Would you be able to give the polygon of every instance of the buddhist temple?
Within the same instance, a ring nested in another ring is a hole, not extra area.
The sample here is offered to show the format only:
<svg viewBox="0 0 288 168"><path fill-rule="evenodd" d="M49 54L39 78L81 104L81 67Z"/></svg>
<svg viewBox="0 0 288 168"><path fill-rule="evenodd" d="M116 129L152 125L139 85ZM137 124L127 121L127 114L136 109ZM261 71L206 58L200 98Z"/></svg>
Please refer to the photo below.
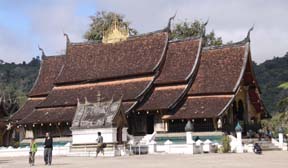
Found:
<svg viewBox="0 0 288 168"><path fill-rule="evenodd" d="M86 102L97 103L97 94L101 94L104 103L110 100L121 100L121 108L125 115L128 125L128 134L133 135L144 135L156 132L184 132L185 125L189 121L193 123L195 131L233 131L238 121L244 125L244 129L248 129L249 124L258 123L265 113L265 109L260 96L261 92L255 77L253 70L250 46L250 33L240 42L219 46L204 46L205 36L204 28L202 35L178 40L171 40L170 23L167 28L154 32L128 37L127 32L117 28L117 24L107 33L109 37L105 37L103 42L89 42L73 43L67 38L66 54L62 56L44 56L42 62L40 72L34 86L28 96L27 103L10 119L14 126L32 132L35 138L43 137L46 131L51 132L53 136L71 136L71 125L79 105Z"/></svg>

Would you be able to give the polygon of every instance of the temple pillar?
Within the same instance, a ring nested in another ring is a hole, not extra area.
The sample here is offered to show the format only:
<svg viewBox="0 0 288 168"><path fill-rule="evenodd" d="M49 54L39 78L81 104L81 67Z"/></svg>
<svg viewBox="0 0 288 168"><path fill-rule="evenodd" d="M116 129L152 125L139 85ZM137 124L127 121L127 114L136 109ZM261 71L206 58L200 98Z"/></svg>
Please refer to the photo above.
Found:
<svg viewBox="0 0 288 168"><path fill-rule="evenodd" d="M250 119L251 115L250 117L250 103L249 92L248 94L249 90L249 86L245 86L246 87L243 87L244 92L245 90L245 100L246 98L245 102L245 106L244 117L244 121L248 123Z"/></svg>
<svg viewBox="0 0 288 168"><path fill-rule="evenodd" d="M218 130L217 119L216 118L212 118L213 123L214 131L217 131Z"/></svg>

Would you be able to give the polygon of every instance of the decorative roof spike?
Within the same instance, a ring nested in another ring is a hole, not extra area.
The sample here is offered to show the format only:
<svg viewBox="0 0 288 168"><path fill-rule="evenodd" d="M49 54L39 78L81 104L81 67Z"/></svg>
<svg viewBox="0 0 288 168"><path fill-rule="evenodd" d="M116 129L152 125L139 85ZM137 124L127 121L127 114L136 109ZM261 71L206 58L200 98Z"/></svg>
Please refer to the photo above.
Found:
<svg viewBox="0 0 288 168"><path fill-rule="evenodd" d="M99 90L97 93L97 101L98 103L101 102L101 94Z"/></svg>
<svg viewBox="0 0 288 168"><path fill-rule="evenodd" d="M203 25L206 26L208 24L209 20L209 17L207 20Z"/></svg>
<svg viewBox="0 0 288 168"><path fill-rule="evenodd" d="M174 20L175 16L176 17L177 11L176 11L174 15L174 16L170 17L168 23L167 27L163 30L170 32L171 30L171 21Z"/></svg>
<svg viewBox="0 0 288 168"><path fill-rule="evenodd" d="M80 103L80 101L78 97L77 98L77 105L81 104Z"/></svg>
<svg viewBox="0 0 288 168"><path fill-rule="evenodd" d="M67 33L64 33L64 35L66 38L66 43L67 45L71 42L70 41L69 37Z"/></svg>
<svg viewBox="0 0 288 168"><path fill-rule="evenodd" d="M201 34L202 32L202 37L204 37L206 32L206 27L209 21L209 17L206 22L203 24L202 30Z"/></svg>
<svg viewBox="0 0 288 168"><path fill-rule="evenodd" d="M250 34L252 30L253 32L254 27L254 23L253 25L249 30L245 39L245 41L250 42Z"/></svg>
<svg viewBox="0 0 288 168"><path fill-rule="evenodd" d="M122 101L124 96L123 95L122 93L119 100Z"/></svg>
<svg viewBox="0 0 288 168"><path fill-rule="evenodd" d="M89 104L88 103L87 97L84 97L85 103L85 104Z"/></svg>
<svg viewBox="0 0 288 168"><path fill-rule="evenodd" d="M43 48L41 48L38 44L38 49L40 50L42 55L41 56L42 59L46 57L46 55Z"/></svg>

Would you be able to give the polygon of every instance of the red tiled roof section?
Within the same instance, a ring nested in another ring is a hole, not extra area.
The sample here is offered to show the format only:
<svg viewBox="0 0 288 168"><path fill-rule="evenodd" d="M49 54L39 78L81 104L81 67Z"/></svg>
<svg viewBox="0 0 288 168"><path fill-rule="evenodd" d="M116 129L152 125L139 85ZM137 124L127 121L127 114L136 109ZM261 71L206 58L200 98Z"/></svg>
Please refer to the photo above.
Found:
<svg viewBox="0 0 288 168"><path fill-rule="evenodd" d="M42 61L39 74L37 79L33 87L28 95L29 97L43 95L47 95L49 91L51 91L53 87L53 84L61 69L63 64L64 64L64 56L47 56L49 57L45 57Z"/></svg>
<svg viewBox="0 0 288 168"><path fill-rule="evenodd" d="M145 104L141 106L138 110L147 110L164 109L168 109L170 105L171 105L174 103L184 90L186 86L187 85L181 85L177 86L160 87L156 87L152 94L149 98L145 103Z"/></svg>
<svg viewBox="0 0 288 168"><path fill-rule="evenodd" d="M191 71L193 67L194 66L200 43L200 39L193 39L195 40L191 40L176 42L169 43L167 52L166 57L165 63L161 72L160 76L156 79L155 83L158 84L162 84L180 82L185 82L185 80L191 72Z"/></svg>
<svg viewBox="0 0 288 168"><path fill-rule="evenodd" d="M57 83L64 83L86 81L95 81L103 79L108 79L138 75L147 74L152 73L155 67L157 66L161 59L162 54L165 49L168 38L168 35L165 31L148 35L129 38L128 40L112 44L94 43L72 44L68 45L66 62L63 70L57 79Z"/></svg>
<svg viewBox="0 0 288 168"><path fill-rule="evenodd" d="M37 107L41 108L45 107L66 106L77 105L77 98L79 98L81 102L84 102L85 96L89 102L97 102L97 97L98 91L101 95L101 97L108 99L115 98L113 99L118 99L123 95L123 101L134 100L148 85L151 81L153 77L146 77L148 78L143 78L128 80L109 82L105 82L89 84L69 86L63 86L60 88L54 88L48 96L46 100Z"/></svg>
<svg viewBox="0 0 288 168"><path fill-rule="evenodd" d="M226 105L233 99L233 95L226 95L224 96L198 96L188 97L185 102L184 105L172 116L168 118L171 119L183 119L202 118L208 118L217 117L222 110L225 109Z"/></svg>
<svg viewBox="0 0 288 168"><path fill-rule="evenodd" d="M137 102L134 101L130 101L132 102L122 102L122 106L125 113L129 108L130 108Z"/></svg>
<svg viewBox="0 0 288 168"><path fill-rule="evenodd" d="M37 105L39 104L44 100L42 99L30 99L32 100L27 100L26 102L20 110L15 113L11 118L12 121L20 120L24 118L31 113L32 113L32 112Z"/></svg>
<svg viewBox="0 0 288 168"><path fill-rule="evenodd" d="M246 48L244 43L243 45L235 46L223 47L225 48L211 49L202 51L201 61L200 62L200 66L196 78L189 92L190 95L197 94L208 94L227 93L231 93L236 91L234 89L241 75L242 68L245 68L245 54Z"/></svg>
<svg viewBox="0 0 288 168"><path fill-rule="evenodd" d="M33 113L27 117L20 121L20 124L24 124L41 123L48 123L67 122L71 122L73 119L74 115L76 111L76 107L62 107L60 108L51 108L37 109L33 111Z"/></svg>

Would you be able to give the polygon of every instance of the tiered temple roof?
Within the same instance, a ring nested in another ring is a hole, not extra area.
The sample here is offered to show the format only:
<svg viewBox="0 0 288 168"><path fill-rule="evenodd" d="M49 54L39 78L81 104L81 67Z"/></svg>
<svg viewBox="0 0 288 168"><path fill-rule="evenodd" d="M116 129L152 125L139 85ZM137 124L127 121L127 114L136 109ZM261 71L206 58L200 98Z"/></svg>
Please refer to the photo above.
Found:
<svg viewBox="0 0 288 168"><path fill-rule="evenodd" d="M11 117L11 120L16 121L21 120L27 117L32 113L36 106L40 104L46 97L52 89L54 85L53 84L62 67L64 63L64 56L50 56L48 57L44 56L41 64L38 76L35 82L33 87L29 93L28 95L28 99L27 101L22 108Z"/></svg>
<svg viewBox="0 0 288 168"><path fill-rule="evenodd" d="M203 47L202 36L189 38L182 40L169 41L169 31L164 30L129 38L127 40L114 43L98 43L94 42L74 43L67 42L66 57L44 58L38 79L29 96L44 98L36 103L29 99L25 105L18 113L18 119L24 118L21 123L38 123L71 122L74 116L77 105L77 98L81 102L87 101L96 102L98 93L109 99L121 99L123 109L127 113L134 111L142 112L164 110L170 114L169 119L184 119L217 117L231 104L242 82L254 85L249 95L253 97L252 101L260 112L264 110L259 96L260 92L251 66L250 43L247 39L241 42L217 47Z"/></svg>

